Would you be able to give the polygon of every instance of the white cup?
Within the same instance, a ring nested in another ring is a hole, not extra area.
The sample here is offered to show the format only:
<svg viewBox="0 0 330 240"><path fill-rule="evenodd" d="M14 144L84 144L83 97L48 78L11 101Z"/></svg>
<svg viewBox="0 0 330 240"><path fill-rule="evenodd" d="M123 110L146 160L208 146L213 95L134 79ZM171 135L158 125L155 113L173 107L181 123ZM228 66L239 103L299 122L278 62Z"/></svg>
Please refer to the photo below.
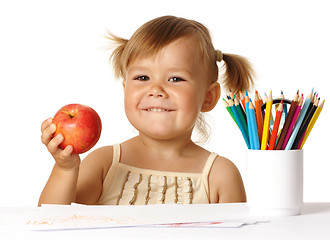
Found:
<svg viewBox="0 0 330 240"><path fill-rule="evenodd" d="M258 216L291 216L300 214L303 203L303 150L247 150L247 203L251 215Z"/></svg>

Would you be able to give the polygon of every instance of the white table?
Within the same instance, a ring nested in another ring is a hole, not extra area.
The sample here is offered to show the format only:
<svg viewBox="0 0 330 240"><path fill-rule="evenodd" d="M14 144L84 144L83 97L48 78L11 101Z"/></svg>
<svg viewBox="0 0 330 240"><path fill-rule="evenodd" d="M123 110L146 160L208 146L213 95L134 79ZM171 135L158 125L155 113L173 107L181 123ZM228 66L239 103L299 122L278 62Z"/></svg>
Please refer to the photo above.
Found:
<svg viewBox="0 0 330 240"><path fill-rule="evenodd" d="M330 202L328 203L305 203L301 215L288 217L269 218L269 222L262 222L237 228L159 228L139 227L117 228L79 230L51 231L35 231L23 230L5 225L0 225L0 240L21 239L47 240L54 239L77 239L81 240L86 239L177 239L198 239L202 240L207 239L251 239L255 240L260 239L266 240L277 239L311 239L315 240L322 239L330 240ZM224 204L221 208L221 212L230 213L234 217L249 217L248 208L244 202L239 204ZM207 213L209 210L214 211L214 206L202 205L194 205L193 207L197 212L200 211Z"/></svg>

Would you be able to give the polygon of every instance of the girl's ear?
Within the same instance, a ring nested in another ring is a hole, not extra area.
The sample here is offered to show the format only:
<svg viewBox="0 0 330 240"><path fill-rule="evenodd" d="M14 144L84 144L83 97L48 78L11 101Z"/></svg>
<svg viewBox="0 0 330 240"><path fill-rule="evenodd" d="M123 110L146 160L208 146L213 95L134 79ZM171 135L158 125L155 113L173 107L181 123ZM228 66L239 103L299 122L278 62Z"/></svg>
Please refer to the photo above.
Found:
<svg viewBox="0 0 330 240"><path fill-rule="evenodd" d="M124 91L125 90L126 84L126 80L123 80L122 83Z"/></svg>
<svg viewBox="0 0 330 240"><path fill-rule="evenodd" d="M218 82L213 82L209 87L206 93L203 105L202 104L201 112L207 112L212 110L216 105L219 99L221 94L221 90L220 85Z"/></svg>

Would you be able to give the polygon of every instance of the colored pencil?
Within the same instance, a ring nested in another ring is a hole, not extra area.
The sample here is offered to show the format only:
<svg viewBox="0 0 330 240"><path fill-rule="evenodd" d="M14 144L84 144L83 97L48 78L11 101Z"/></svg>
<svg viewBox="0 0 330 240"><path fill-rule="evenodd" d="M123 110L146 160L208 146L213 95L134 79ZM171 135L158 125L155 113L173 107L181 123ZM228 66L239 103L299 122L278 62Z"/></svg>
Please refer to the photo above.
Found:
<svg viewBox="0 0 330 240"><path fill-rule="evenodd" d="M239 101L235 97L234 102L235 106L237 110L238 115L241 120L243 124L244 129L247 133L248 132L247 121L246 123L247 119L246 114L243 109Z"/></svg>
<svg viewBox="0 0 330 240"><path fill-rule="evenodd" d="M270 116L270 126L269 130L271 133L272 128L270 127L273 126L274 122L273 115L272 116L272 111L271 109ZM277 108L275 103L275 111L276 113L276 108ZM265 92L265 97L267 95ZM272 105L274 103L272 100ZM267 104L266 105L267 107Z"/></svg>
<svg viewBox="0 0 330 240"><path fill-rule="evenodd" d="M323 108L325 100L323 100L316 110L313 116L311 121L308 126L305 134L301 145L300 148L301 149L304 145L311 131L315 124L315 123L319 116Z"/></svg>
<svg viewBox="0 0 330 240"><path fill-rule="evenodd" d="M257 124L258 133L259 145L261 144L262 135L263 129L263 120L261 108L259 96L257 90L255 90L255 108Z"/></svg>
<svg viewBox="0 0 330 240"><path fill-rule="evenodd" d="M312 99L313 92L310 92L306 99L301 111L299 115L291 135L284 149L284 146L282 146L282 149L289 150L291 149L294 142L301 127L303 121L310 106Z"/></svg>
<svg viewBox="0 0 330 240"><path fill-rule="evenodd" d="M270 138L268 150L274 150L277 138L278 131L282 115L283 111L283 101L282 101L277 109L276 113L275 120L271 136Z"/></svg>
<svg viewBox="0 0 330 240"><path fill-rule="evenodd" d="M236 106L233 104L233 100L231 98L229 101L229 105L230 105L234 116L236 120L240 130L242 134L248 148L250 149L250 146L248 134L246 130L245 131L244 122L240 117L237 110ZM245 123L246 125L246 122Z"/></svg>
<svg viewBox="0 0 330 240"><path fill-rule="evenodd" d="M303 98L301 95L298 100L298 104L294 115L291 122L289 129L285 137L285 139L282 146L282 150L285 149L286 146L293 130L296 122L300 113L303 102Z"/></svg>
<svg viewBox="0 0 330 240"><path fill-rule="evenodd" d="M251 149L255 149L255 146L253 138L251 118L251 110L249 108L249 102L245 102L246 112L247 118L248 132L249 136L250 146Z"/></svg>
<svg viewBox="0 0 330 240"><path fill-rule="evenodd" d="M263 105L263 101L259 93L258 92L257 90L256 92L258 96L260 106Z"/></svg>
<svg viewBox="0 0 330 240"><path fill-rule="evenodd" d="M224 104L227 110L238 127L236 120L230 107L228 102L223 98Z"/></svg>
<svg viewBox="0 0 330 240"><path fill-rule="evenodd" d="M250 119L251 129L253 145L255 150L260 150L260 144L258 135L258 131L256 117L255 109L251 100L249 103L249 107L250 115L249 113Z"/></svg>
<svg viewBox="0 0 330 240"><path fill-rule="evenodd" d="M241 117L243 116L245 123L247 119L246 114L243 109L242 105L240 103L239 99L236 98L234 94L234 101L235 105L238 110L238 112Z"/></svg>
<svg viewBox="0 0 330 240"><path fill-rule="evenodd" d="M278 133L275 145L276 146L278 142L280 136L282 132L282 128L280 128L278 132ZM283 112L282 115L283 117ZM281 121L282 123L282 118Z"/></svg>
<svg viewBox="0 0 330 240"><path fill-rule="evenodd" d="M241 102L243 107L244 107L244 111L246 111L245 106L245 99L243 94L242 91L239 91L239 95L240 99Z"/></svg>
<svg viewBox="0 0 330 240"><path fill-rule="evenodd" d="M281 134L278 140L278 142L276 146L276 150L280 150L282 149L282 145L285 139L286 134L289 129L291 122L292 119L296 110L298 97L299 91L299 89L291 102L291 105L289 110L288 115L285 121L284 125L282 129Z"/></svg>
<svg viewBox="0 0 330 240"><path fill-rule="evenodd" d="M249 97L247 92L246 90L246 94L244 98L245 100L245 106L247 119L247 123L249 139L250 145L250 149L254 149L254 143L252 139L252 132L250 132L251 130L251 125L250 121L251 117L250 118L249 103Z"/></svg>
<svg viewBox="0 0 330 240"><path fill-rule="evenodd" d="M304 119L299 130L294 142L291 149L298 149L298 146L301 140L302 139L305 132L317 108L319 103L319 99L317 99L308 113Z"/></svg>
<svg viewBox="0 0 330 240"><path fill-rule="evenodd" d="M265 117L264 122L263 132L261 144L261 150L265 150L267 149L267 145L269 134L269 130L271 114L272 104L273 104L272 99L272 90L267 98L267 101Z"/></svg>
<svg viewBox="0 0 330 240"><path fill-rule="evenodd" d="M283 105L283 109L284 119L285 120L287 116L287 104L284 103ZM282 89L281 91L281 99L285 100L283 99L285 99Z"/></svg>

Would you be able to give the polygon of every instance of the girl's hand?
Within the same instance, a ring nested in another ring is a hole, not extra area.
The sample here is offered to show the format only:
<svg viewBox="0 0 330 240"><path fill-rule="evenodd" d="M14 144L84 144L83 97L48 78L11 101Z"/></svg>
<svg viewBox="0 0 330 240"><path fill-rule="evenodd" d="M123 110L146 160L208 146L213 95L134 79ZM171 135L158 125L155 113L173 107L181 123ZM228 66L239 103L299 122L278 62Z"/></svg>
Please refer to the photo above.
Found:
<svg viewBox="0 0 330 240"><path fill-rule="evenodd" d="M42 123L41 128L42 135L41 136L41 140L43 144L45 144L48 150L56 161L56 165L62 169L71 170L78 168L80 165L80 158L78 154L72 154L73 148L71 145L67 146L63 151L59 146L59 145L64 139L63 135L59 133L54 138L53 135L56 130L56 125L52 122L52 118L49 118Z"/></svg>

